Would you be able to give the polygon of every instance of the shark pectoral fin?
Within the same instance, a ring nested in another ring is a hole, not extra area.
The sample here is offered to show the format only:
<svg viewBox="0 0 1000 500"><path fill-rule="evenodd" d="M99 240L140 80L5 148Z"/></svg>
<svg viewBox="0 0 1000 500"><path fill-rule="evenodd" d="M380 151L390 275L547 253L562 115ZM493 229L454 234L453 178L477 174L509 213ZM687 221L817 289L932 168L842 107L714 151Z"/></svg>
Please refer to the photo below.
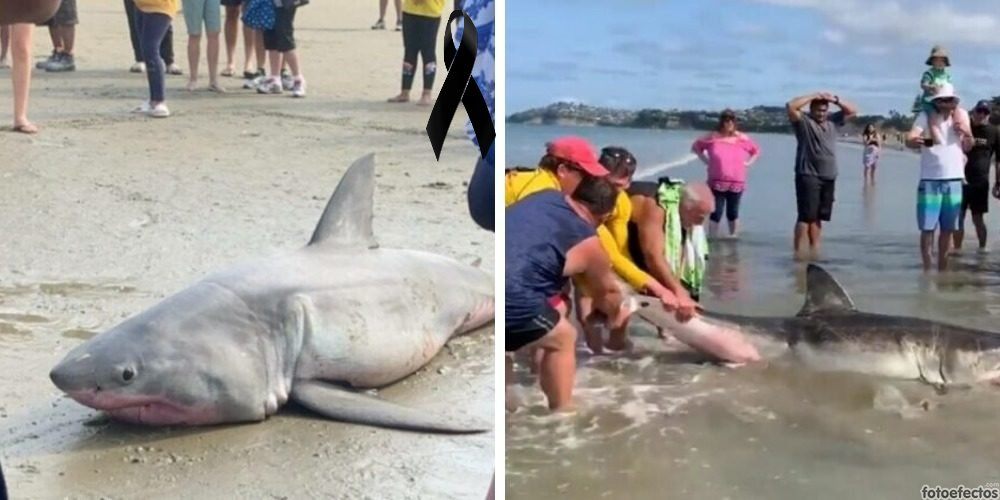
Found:
<svg viewBox="0 0 1000 500"><path fill-rule="evenodd" d="M466 426L451 422L447 419L419 410L409 408L386 401L376 397L353 391L315 380L295 380L290 398L307 408L333 420L404 430L459 434L487 432L487 428Z"/></svg>

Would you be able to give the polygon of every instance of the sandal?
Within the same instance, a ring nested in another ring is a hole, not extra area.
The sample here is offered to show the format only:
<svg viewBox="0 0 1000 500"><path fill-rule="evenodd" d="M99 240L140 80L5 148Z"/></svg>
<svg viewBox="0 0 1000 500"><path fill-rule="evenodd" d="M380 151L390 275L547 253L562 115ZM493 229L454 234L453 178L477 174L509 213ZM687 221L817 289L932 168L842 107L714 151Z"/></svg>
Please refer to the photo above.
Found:
<svg viewBox="0 0 1000 500"><path fill-rule="evenodd" d="M387 102L392 103L404 103L409 102L409 96L398 95L388 99Z"/></svg>
<svg viewBox="0 0 1000 500"><path fill-rule="evenodd" d="M221 76L226 77L231 77L234 75L235 71L232 67L227 67L227 68L223 70L220 74Z"/></svg>
<svg viewBox="0 0 1000 500"><path fill-rule="evenodd" d="M208 86L208 90L212 92L223 94L227 92L222 86L216 83L213 83Z"/></svg>

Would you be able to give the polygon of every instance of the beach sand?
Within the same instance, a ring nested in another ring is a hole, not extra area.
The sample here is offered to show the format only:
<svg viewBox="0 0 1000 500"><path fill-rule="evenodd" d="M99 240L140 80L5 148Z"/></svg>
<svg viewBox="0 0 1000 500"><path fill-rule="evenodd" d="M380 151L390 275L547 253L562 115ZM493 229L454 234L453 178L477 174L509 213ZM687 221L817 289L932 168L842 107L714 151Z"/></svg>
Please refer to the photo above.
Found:
<svg viewBox="0 0 1000 500"><path fill-rule="evenodd" d="M160 121L128 113L147 96L145 75L127 73L132 60L123 6L119 0L81 1L75 73L55 74L35 71L30 116L43 130L34 138L0 131L0 455L12 498L482 498L493 471L494 435L446 436L392 431L328 421L289 406L263 423L190 429L155 429L118 424L66 398L48 379L48 371L71 348L216 270L241 261L304 246L340 177L352 161L371 151L377 154L375 232L382 246L431 250L493 270L494 236L476 227L466 214L465 187L477 152L464 135L465 112L457 113L440 162L436 162L424 130L430 109L383 102L398 91L402 46L399 32L368 30L378 15L375 0L315 2L299 11L296 32L309 89L307 99L260 95L239 89L242 80L224 78L229 95L182 91L188 76L169 76L166 86L173 117ZM462 419L493 424L493 328L453 340L425 370L379 393L387 399ZM0 121L9 128L11 93L8 70L0 70ZM180 15L174 21L176 62L186 69L186 30ZM50 48L46 30L35 30L35 55L46 56Z"/></svg>

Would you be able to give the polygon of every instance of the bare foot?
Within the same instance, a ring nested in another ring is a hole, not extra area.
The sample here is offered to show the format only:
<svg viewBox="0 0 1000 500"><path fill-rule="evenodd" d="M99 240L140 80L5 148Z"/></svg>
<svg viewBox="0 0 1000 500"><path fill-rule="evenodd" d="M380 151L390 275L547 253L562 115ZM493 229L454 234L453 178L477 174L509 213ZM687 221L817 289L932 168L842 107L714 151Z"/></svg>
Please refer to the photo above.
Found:
<svg viewBox="0 0 1000 500"><path fill-rule="evenodd" d="M433 102L429 93L424 93L421 97L420 99L417 103L418 106L429 106L433 104Z"/></svg>
<svg viewBox="0 0 1000 500"><path fill-rule="evenodd" d="M4 59L0 59L0 69L6 69L10 68L10 66L8 62Z"/></svg>
<svg viewBox="0 0 1000 500"><path fill-rule="evenodd" d="M13 127L13 132L26 134L30 135L38 133L39 130L37 126L29 122L25 122L20 124L15 124Z"/></svg>
<svg viewBox="0 0 1000 500"><path fill-rule="evenodd" d="M217 83L211 83L208 88L209 91L222 94L226 92L225 88L224 88L216 82Z"/></svg>
<svg viewBox="0 0 1000 500"><path fill-rule="evenodd" d="M409 93L400 93L398 95L388 99L387 102L392 103L404 103L409 102Z"/></svg>
<svg viewBox="0 0 1000 500"><path fill-rule="evenodd" d="M235 72L234 65L230 64L220 73L221 76L226 77L231 77L233 76Z"/></svg>
<svg viewBox="0 0 1000 500"><path fill-rule="evenodd" d="M195 90L197 86L197 80L189 80L185 87L188 92L191 92Z"/></svg>

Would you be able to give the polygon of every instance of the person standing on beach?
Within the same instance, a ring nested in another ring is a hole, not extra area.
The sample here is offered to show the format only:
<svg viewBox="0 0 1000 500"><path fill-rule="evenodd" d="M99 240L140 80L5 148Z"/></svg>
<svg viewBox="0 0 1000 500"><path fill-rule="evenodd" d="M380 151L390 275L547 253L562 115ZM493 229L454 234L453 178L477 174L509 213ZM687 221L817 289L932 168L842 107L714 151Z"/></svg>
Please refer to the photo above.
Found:
<svg viewBox="0 0 1000 500"><path fill-rule="evenodd" d="M738 222L740 201L746 185L747 169L759 158L759 147L749 136L737 130L737 118L733 111L728 109L721 113L717 130L696 140L692 146L692 150L708 167L707 185L711 188L715 201L715 208L710 217L709 237L714 238L718 236L718 227L725 208L730 238L738 238Z"/></svg>
<svg viewBox="0 0 1000 500"><path fill-rule="evenodd" d="M444 0L404 0L403 4L402 29L404 49L404 57L402 67L402 77L401 92L387 101L391 103L405 103L410 101L410 93L416 72L418 53L423 62L423 92L417 105L428 106L432 104L431 94L436 74L436 44L438 31L444 6Z"/></svg>
<svg viewBox="0 0 1000 500"><path fill-rule="evenodd" d="M983 216L988 212L990 193L990 174L991 162L996 164L995 170L998 181L993 190L995 195L1000 191L1000 129L989 123L991 112L991 102L987 100L980 100L973 109L971 119L971 131L974 138L972 147L968 154L965 169L965 181L962 187L962 205L958 229L954 235L954 247L956 251L961 250L965 232L965 220L967 212L971 211L973 223L977 234L980 252L985 252L987 245L987 228Z"/></svg>
<svg viewBox="0 0 1000 500"><path fill-rule="evenodd" d="M52 55L47 59L36 64L36 69L43 69L49 72L62 72L75 71L74 49L75 45L75 28L78 23L77 7L76 0L62 0L58 9L52 18L38 25L48 27L53 47Z"/></svg>
<svg viewBox="0 0 1000 500"><path fill-rule="evenodd" d="M247 3L242 0L221 0L221 5L225 7L224 36L226 47L226 66L220 74L225 77L235 77L235 51L241 23L241 14ZM243 78L248 81L264 75L265 58L266 52L263 46L263 40L261 32L243 24L244 58L244 65ZM251 65L256 61L256 66Z"/></svg>
<svg viewBox="0 0 1000 500"><path fill-rule="evenodd" d="M863 154L864 178L865 183L875 185L875 173L880 155L882 144L882 140L875 129L874 124L869 123L865 128L862 136L863 148L864 146Z"/></svg>
<svg viewBox="0 0 1000 500"><path fill-rule="evenodd" d="M386 30L384 19L387 12L388 0L379 0L379 19L371 27L372 30ZM395 31L402 31L401 7L401 0L393 0L396 16L396 20Z"/></svg>
<svg viewBox="0 0 1000 500"><path fill-rule="evenodd" d="M19 133L36 134L39 128L29 121L27 116L31 75L31 55L33 24L41 22L52 17L59 7L59 0L0 0L0 25L9 26L12 64L11 76L13 87L13 103L14 113L12 130Z"/></svg>
<svg viewBox="0 0 1000 500"><path fill-rule="evenodd" d="M969 121L966 111L958 106L959 100L951 84L945 83L939 87L932 100L934 108L930 114L920 113L907 137L907 146L921 151L920 174L917 198L917 224L921 232L920 247L924 272L931 270L934 237L936 231L940 229L938 241L938 271L947 271L952 233L957 230L963 202L963 187L965 172L964 152L972 148L973 135L966 125ZM941 143L936 145L934 137L938 137ZM930 134L931 126L938 129ZM926 131L930 136L924 137Z"/></svg>
<svg viewBox="0 0 1000 500"><path fill-rule="evenodd" d="M300 98L306 96L306 81L302 73L294 36L294 21L297 9L308 4L310 0L275 0L281 4L275 6L275 19L273 29L263 31L264 44L268 54L268 60L270 68L270 76L261 83L257 88L258 93L267 94L282 94L285 87L281 75L282 66L287 65L291 72L290 90L293 97Z"/></svg>
<svg viewBox="0 0 1000 500"><path fill-rule="evenodd" d="M203 26L206 33L207 41L207 59L209 78L208 90L219 93L226 92L218 82L219 36L222 30L221 9L220 0L182 0L183 13L189 37L188 41L189 79L186 89L193 92L196 88L198 82L198 69L200 61L200 43Z"/></svg>
<svg viewBox="0 0 1000 500"><path fill-rule="evenodd" d="M614 208L618 191L607 178L585 177L570 196L556 190L539 191L508 207L505 214L505 352L512 353L525 349L541 351L539 382L552 411L572 410L572 397L576 367L575 350L577 331L568 317L568 299L564 294L570 278L576 276L585 276L590 285L595 307L612 327L620 326L628 312L595 229ZM512 382L512 360L507 356L507 386Z"/></svg>
<svg viewBox="0 0 1000 500"><path fill-rule="evenodd" d="M136 26L145 63L150 95L149 99L133 111L157 118L170 117L170 112L165 101L165 63L160 56L160 48L174 17L179 9L179 0L135 0L136 12Z"/></svg>
<svg viewBox="0 0 1000 500"><path fill-rule="evenodd" d="M134 64L130 67L130 72L135 73L145 73L146 67L140 45L140 40L137 29L136 22L136 10L134 0L124 0L124 5L130 33L130 38L134 56ZM160 54L165 63L167 74L176 75L180 75L184 72L177 66L174 60L173 41L173 30L171 25L168 29L164 37L160 47Z"/></svg>
<svg viewBox="0 0 1000 500"><path fill-rule="evenodd" d="M789 119L795 132L797 147L794 170L798 217L795 226L793 248L797 259L803 258L803 248L807 242L813 259L818 256L821 246L822 224L831 220L834 198L835 183L838 173L836 159L836 147L839 126L843 126L847 118L856 115L857 107L829 93L815 93L791 99L786 106ZM830 114L829 109L830 104L838 105L840 111ZM801 111L807 104L809 108L808 114Z"/></svg>

